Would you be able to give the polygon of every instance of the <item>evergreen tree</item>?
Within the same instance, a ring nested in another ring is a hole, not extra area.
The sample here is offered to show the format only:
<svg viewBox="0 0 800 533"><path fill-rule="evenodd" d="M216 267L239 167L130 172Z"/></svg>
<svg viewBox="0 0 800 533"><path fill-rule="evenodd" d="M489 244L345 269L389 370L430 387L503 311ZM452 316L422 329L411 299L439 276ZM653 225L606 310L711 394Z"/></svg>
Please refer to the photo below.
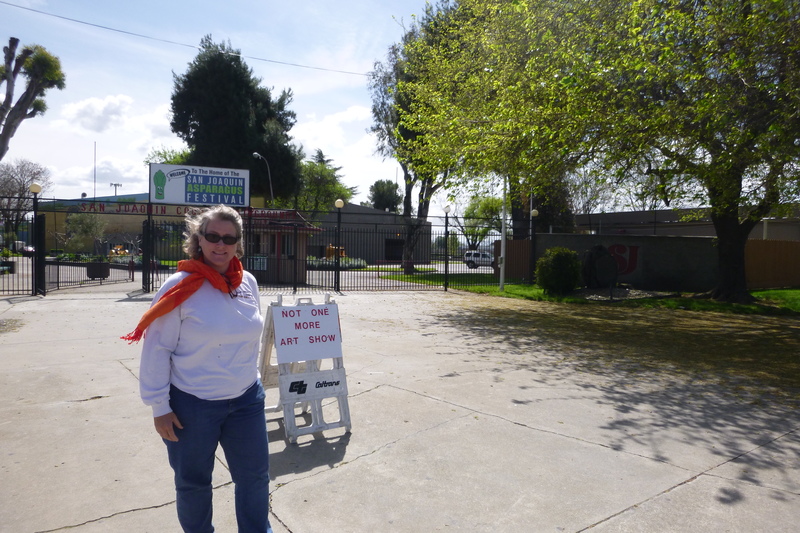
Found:
<svg viewBox="0 0 800 533"><path fill-rule="evenodd" d="M171 104L171 128L188 146L190 151L186 164L251 170L251 193L269 196L271 180L275 197L290 198L296 193L300 175L301 151L292 144L289 132L295 123L295 114L288 109L293 97L290 90L284 90L277 98L273 98L271 90L260 86L261 81L244 62L238 50L232 48L230 43L214 44L209 35L201 40L199 53L183 75L174 75L174 87ZM254 152L261 154L267 162L252 157Z"/></svg>
<svg viewBox="0 0 800 533"><path fill-rule="evenodd" d="M404 198L399 192L399 188L397 184L390 180L377 180L370 188L368 199L371 207L384 211L397 212L400 204Z"/></svg>

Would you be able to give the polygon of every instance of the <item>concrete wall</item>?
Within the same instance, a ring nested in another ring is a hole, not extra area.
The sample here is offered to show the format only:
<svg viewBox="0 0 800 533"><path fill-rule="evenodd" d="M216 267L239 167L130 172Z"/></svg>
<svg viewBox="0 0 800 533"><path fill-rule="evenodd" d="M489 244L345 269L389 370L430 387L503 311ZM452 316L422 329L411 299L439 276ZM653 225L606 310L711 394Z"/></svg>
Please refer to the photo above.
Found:
<svg viewBox="0 0 800 533"><path fill-rule="evenodd" d="M610 213L576 214L576 233L608 234L615 235L688 236L715 236L716 232L709 217L707 209L670 209L651 211L629 211ZM796 210L790 217L771 217L760 221L749 235L749 239L800 241L800 210Z"/></svg>
<svg viewBox="0 0 800 533"><path fill-rule="evenodd" d="M667 237L635 235L536 234L536 258L541 257L550 247L564 247L577 252L580 258L594 246L603 245L616 256L619 276L617 282L628 284L637 289L671 291L699 292L709 290L715 286L718 279L717 268L718 260L714 240L708 237ZM506 273L507 277L527 279L529 270L529 240L508 241Z"/></svg>

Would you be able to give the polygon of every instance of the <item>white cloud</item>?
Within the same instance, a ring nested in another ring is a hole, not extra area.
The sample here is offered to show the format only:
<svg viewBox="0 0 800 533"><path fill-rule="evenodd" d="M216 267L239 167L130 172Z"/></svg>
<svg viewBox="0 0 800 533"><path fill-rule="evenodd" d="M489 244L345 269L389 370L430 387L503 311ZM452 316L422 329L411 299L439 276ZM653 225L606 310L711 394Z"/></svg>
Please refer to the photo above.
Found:
<svg viewBox="0 0 800 533"><path fill-rule="evenodd" d="M126 128L133 138L128 145L129 150L145 156L151 149L164 146L170 148L181 149L185 147L184 143L170 130L169 104L163 104L146 113L129 117L126 123Z"/></svg>
<svg viewBox="0 0 800 533"><path fill-rule="evenodd" d="M403 179L398 162L391 159L382 160L381 156L375 154L376 141L373 135L366 133L344 148L336 162L338 166L342 166L343 181L348 186L358 186L358 193L354 201L359 202L368 198L370 186L379 180L389 180L401 183Z"/></svg>
<svg viewBox="0 0 800 533"><path fill-rule="evenodd" d="M343 111L330 114L318 119L313 115L308 115L298 122L291 132L296 141L303 145L308 155L319 149L326 153L331 150L344 148L347 143L346 131L350 131L355 128L360 128L361 132L366 132L371 116L371 110L365 106L353 105Z"/></svg>
<svg viewBox="0 0 800 533"><path fill-rule="evenodd" d="M96 165L73 166L66 168L51 168L54 187L54 196L59 199L73 199L80 198L83 193L90 198L96 196L100 197L114 195L114 189L112 183L123 184L117 188L117 194L130 194L147 192L148 180L146 167L140 162L129 160L109 159L100 159Z"/></svg>
<svg viewBox="0 0 800 533"><path fill-rule="evenodd" d="M113 96L107 96L102 99L93 97L77 102L64 105L61 112L62 120L57 121L61 124L65 124L73 128L79 128L89 132L102 133L114 126L124 123L133 103L133 99L126 95L121 94Z"/></svg>
<svg viewBox="0 0 800 533"><path fill-rule="evenodd" d="M351 105L346 110L318 117L314 114L308 114L300 118L291 132L295 141L303 146L306 157L312 157L318 148L326 157L332 160L334 166L341 167L341 174L345 185L358 188L358 193L353 201L358 202L366 199L371 185L379 179L394 179L397 164L392 161L381 161L380 156L375 156L376 140L367 130L371 123L371 109L362 105Z"/></svg>

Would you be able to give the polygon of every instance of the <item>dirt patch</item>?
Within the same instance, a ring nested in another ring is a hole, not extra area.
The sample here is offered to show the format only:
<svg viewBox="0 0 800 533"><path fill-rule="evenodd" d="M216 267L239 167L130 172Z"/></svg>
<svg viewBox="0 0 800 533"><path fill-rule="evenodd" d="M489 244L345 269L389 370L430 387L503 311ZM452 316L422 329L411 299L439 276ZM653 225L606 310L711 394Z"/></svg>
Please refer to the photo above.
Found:
<svg viewBox="0 0 800 533"><path fill-rule="evenodd" d="M12 319L0 319L0 334L14 331L18 331L22 324L22 320Z"/></svg>

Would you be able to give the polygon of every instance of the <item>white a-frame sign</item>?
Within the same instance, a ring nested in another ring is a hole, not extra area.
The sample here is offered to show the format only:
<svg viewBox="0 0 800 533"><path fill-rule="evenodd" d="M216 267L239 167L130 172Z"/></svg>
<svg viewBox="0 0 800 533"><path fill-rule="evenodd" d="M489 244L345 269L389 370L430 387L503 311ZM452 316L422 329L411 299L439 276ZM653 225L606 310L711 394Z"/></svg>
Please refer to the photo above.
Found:
<svg viewBox="0 0 800 533"><path fill-rule="evenodd" d="M298 436L345 426L347 432L351 430L346 375L342 360L341 328L339 323L338 306L326 293L324 304L314 304L311 298L298 298L294 306L283 305L281 296L269 306L265 323L260 367L264 389L279 387L280 403L269 410L276 411L283 410L286 435L290 442L295 443ZM339 421L326 422L323 415L322 401L327 398L334 398L338 401ZM295 410L299 403L303 412L307 413L310 409L311 423L297 427ZM273 345L277 355L277 366L271 363ZM331 360L332 368L323 369L323 360Z"/></svg>

